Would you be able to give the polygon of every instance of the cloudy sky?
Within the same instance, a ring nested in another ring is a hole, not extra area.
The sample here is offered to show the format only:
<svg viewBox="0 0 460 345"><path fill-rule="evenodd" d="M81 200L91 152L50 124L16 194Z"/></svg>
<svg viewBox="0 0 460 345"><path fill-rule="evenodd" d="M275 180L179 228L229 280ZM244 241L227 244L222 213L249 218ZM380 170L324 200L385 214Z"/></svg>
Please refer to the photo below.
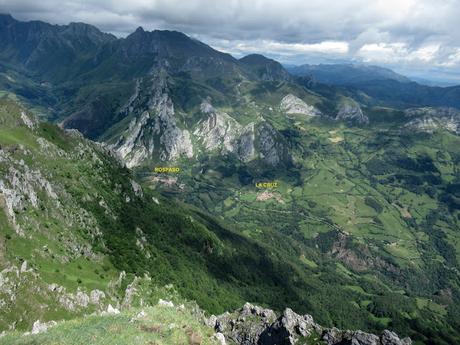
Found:
<svg viewBox="0 0 460 345"><path fill-rule="evenodd" d="M66 24L72 21L86 22L98 26L101 30L111 32L119 36L125 36L140 26L147 30L160 29L173 29L182 31L203 41L216 48L230 53L238 57L248 53L262 53L283 62L292 64L340 62L345 61L361 62L390 67L409 76L456 83L460 83L460 0L238 0L39 0L0 0L0 12L10 13L19 20L38 19L57 24Z"/></svg>

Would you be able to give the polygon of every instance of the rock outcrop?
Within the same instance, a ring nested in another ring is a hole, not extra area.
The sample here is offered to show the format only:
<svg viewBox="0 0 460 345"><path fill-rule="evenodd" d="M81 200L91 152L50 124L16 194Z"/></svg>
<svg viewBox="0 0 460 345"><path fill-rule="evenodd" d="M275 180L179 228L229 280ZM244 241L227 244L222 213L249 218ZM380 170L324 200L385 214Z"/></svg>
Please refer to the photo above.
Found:
<svg viewBox="0 0 460 345"><path fill-rule="evenodd" d="M133 104L139 104L138 110L143 109L141 113L136 115L120 138L111 146L120 156L129 168L137 166L149 159L153 159L155 154L161 161L168 161L177 159L183 155L189 158L193 158L193 148L190 133L187 129L183 129L178 126L173 103L169 95L167 78L164 71L160 70L154 73L150 82L152 86L150 90L144 90L141 94L137 83L135 93L129 103L124 109L131 109Z"/></svg>
<svg viewBox="0 0 460 345"><path fill-rule="evenodd" d="M256 135L257 134L256 148L259 153L261 159L267 164L273 166L277 166L283 163L287 163L290 159L287 147L284 143L280 135L272 125L267 122L261 122L257 127Z"/></svg>
<svg viewBox="0 0 460 345"><path fill-rule="evenodd" d="M339 108L336 116L336 120L342 120L356 123L361 124L369 124L369 119L363 112L360 106L355 102L351 102L346 102L342 104Z"/></svg>
<svg viewBox="0 0 460 345"><path fill-rule="evenodd" d="M54 321L46 322L42 322L39 320L37 320L33 325L33 327L31 333L32 334L37 334L45 332L49 329L48 328L55 326L57 323Z"/></svg>
<svg viewBox="0 0 460 345"><path fill-rule="evenodd" d="M287 345L315 343L321 343L330 345L412 345L411 338L400 339L394 332L386 330L379 336L361 331L340 330L336 328L325 328L315 323L311 315L300 315L288 308L278 317L274 311L246 303L242 308L233 313L225 313L217 317L213 316L207 320L207 324L215 329L218 334L223 334L228 343L235 343L241 345Z"/></svg>
<svg viewBox="0 0 460 345"><path fill-rule="evenodd" d="M254 144L255 140L255 123L250 123L241 130L240 136L238 140L237 152L236 153L239 159L245 162L250 161L255 158L256 153Z"/></svg>
<svg viewBox="0 0 460 345"><path fill-rule="evenodd" d="M280 134L270 123L263 121L256 123L252 122L244 127L229 115L214 108L207 99L201 103L200 111L206 117L199 122L197 127L193 134L198 138L202 145L204 151L209 151L216 150L220 153L234 153L240 161L247 162L259 158L266 164L274 166L284 163L289 160L289 155L287 151L286 146Z"/></svg>
<svg viewBox="0 0 460 345"><path fill-rule="evenodd" d="M282 100L280 104L281 110L288 114L300 114L308 116L318 116L322 115L318 109L313 106L306 103L301 99L291 94L287 94Z"/></svg>
<svg viewBox="0 0 460 345"><path fill-rule="evenodd" d="M238 149L238 144L237 140L241 130L242 126L225 112L217 111L208 100L202 102L200 109L201 113L207 117L199 123L197 128L194 133L202 142L205 149L210 150L220 149L222 151L234 152Z"/></svg>
<svg viewBox="0 0 460 345"><path fill-rule="evenodd" d="M412 119L406 124L406 128L431 133L436 130L443 129L451 132L460 135L460 111L453 108L437 108L425 107L423 108L413 108L405 110L405 115Z"/></svg>

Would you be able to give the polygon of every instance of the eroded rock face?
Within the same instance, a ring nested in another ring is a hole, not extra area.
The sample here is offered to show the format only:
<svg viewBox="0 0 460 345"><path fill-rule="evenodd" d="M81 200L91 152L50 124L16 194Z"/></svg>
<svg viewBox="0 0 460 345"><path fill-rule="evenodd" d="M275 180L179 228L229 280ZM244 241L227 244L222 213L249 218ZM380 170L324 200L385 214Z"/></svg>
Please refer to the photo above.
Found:
<svg viewBox="0 0 460 345"><path fill-rule="evenodd" d="M252 160L256 157L255 146L254 147L255 137L255 123L250 123L241 130L241 134L238 140L237 156L244 162L248 162Z"/></svg>
<svg viewBox="0 0 460 345"><path fill-rule="evenodd" d="M36 128L38 122L33 116L29 115L27 115L23 110L21 113L21 118L24 124L30 129L35 129L35 126Z"/></svg>
<svg viewBox="0 0 460 345"><path fill-rule="evenodd" d="M257 144L256 148L260 155L260 156L265 163L272 166L276 166L280 164L289 160L289 156L287 148L284 144L278 132L270 124L266 122L262 122L256 127L257 133Z"/></svg>
<svg viewBox="0 0 460 345"><path fill-rule="evenodd" d="M250 123L244 127L226 113L216 110L207 99L201 105L200 110L206 117L199 123L197 129L192 133L200 139L204 147L204 150L219 150L220 154L229 152L235 154L240 161L247 162L259 158L267 164L272 166L276 166L289 160L289 156L286 147L280 135L273 126L267 122L263 121L256 123Z"/></svg>
<svg viewBox="0 0 460 345"><path fill-rule="evenodd" d="M190 132L186 129L182 129L178 127L173 103L168 93L167 80L161 70L152 76L151 82L152 86L150 90L145 90L141 95L138 85L130 103L142 104L143 111L132 120L124 133L112 147L121 157L128 167L134 167L140 165L143 161L153 158L155 153L162 161L168 161L176 159L183 155L189 158L193 158L193 145L191 139ZM140 98L145 101L136 100L136 98ZM131 105L126 108L130 109Z"/></svg>
<svg viewBox="0 0 460 345"><path fill-rule="evenodd" d="M413 108L405 110L405 115L413 119L407 123L406 128L413 129L424 132L431 133L439 129L444 129L460 136L460 111L453 108L437 108L425 107L423 108Z"/></svg>
<svg viewBox="0 0 460 345"><path fill-rule="evenodd" d="M363 112L360 106L356 103L347 103L341 105L336 116L336 120L352 121L361 124L366 124L370 123L368 118Z"/></svg>
<svg viewBox="0 0 460 345"><path fill-rule="evenodd" d="M209 101L204 101L200 107L202 113L207 116L204 120L199 123L197 128L194 133L203 143L204 147L208 150L220 149L221 151L235 152L238 146L237 139L240 134L242 127L237 121L224 112L217 111L210 103Z"/></svg>
<svg viewBox="0 0 460 345"><path fill-rule="evenodd" d="M280 106L282 111L283 111L287 114L302 114L308 116L320 116L321 112L313 106L306 103L299 98L291 94L287 94L282 100Z"/></svg>
<svg viewBox="0 0 460 345"><path fill-rule="evenodd" d="M381 344L384 345L411 345L412 343L411 339L409 338L400 339L397 334L393 332L388 330L384 330L381 337Z"/></svg>
<svg viewBox="0 0 460 345"><path fill-rule="evenodd" d="M65 287L55 284L48 285L48 290L57 300L62 307L69 311L78 311L88 307L90 305L98 307L104 304L106 298L106 294L100 290L92 290L88 292L79 288L77 290L75 293L70 292L69 293Z"/></svg>
<svg viewBox="0 0 460 345"><path fill-rule="evenodd" d="M253 122L243 127L235 120L227 114L217 110L206 100L201 105L200 109L202 113L206 115L205 119L199 123L197 129L193 132L203 143L205 150L218 150L222 153L230 152L236 155L238 159L244 162L248 162L256 158L255 138L256 136L256 126Z"/></svg>
<svg viewBox="0 0 460 345"><path fill-rule="evenodd" d="M120 138L114 146L114 148L129 168L136 166L153 154L154 146L153 137L149 138L145 135L144 131L150 119L150 114L146 111L137 119L132 120L127 131L126 132L124 137Z"/></svg>
<svg viewBox="0 0 460 345"><path fill-rule="evenodd" d="M242 345L292 345L304 343L306 339L310 339L314 338L328 345L412 345L410 338L401 339L393 332L386 330L379 336L361 331L344 331L336 328L326 329L315 323L311 315L300 315L288 308L278 318L272 310L263 308L247 303L242 308L233 313L226 313L216 317L213 316L207 320L207 324L215 329L216 332L223 335L230 343L234 343Z"/></svg>
<svg viewBox="0 0 460 345"><path fill-rule="evenodd" d="M261 334L275 321L276 317L275 313L271 309L266 309L247 303L241 309L234 313L226 313L217 317L213 326L217 332L224 334L225 338L238 344L243 344L247 345L252 344L258 344Z"/></svg>
<svg viewBox="0 0 460 345"><path fill-rule="evenodd" d="M17 234L24 236L24 232L17 218L17 213L24 210L25 207L29 205L34 208L38 208L40 202L39 193L41 191L45 192L48 198L56 201L56 206L60 207L56 194L52 185L43 175L41 171L32 169L22 160L16 160L10 153L0 150L0 158L9 165L8 171L0 180L0 195L9 219ZM23 150L26 154L28 153Z"/></svg>
<svg viewBox="0 0 460 345"><path fill-rule="evenodd" d="M376 335L360 331L343 331L336 328L328 329L323 331L322 340L328 345L375 345L411 345L412 343L411 339L409 338L400 339L395 333L388 330L383 331L380 337Z"/></svg>
<svg viewBox="0 0 460 345"><path fill-rule="evenodd" d="M308 337L315 331L321 331L320 327L313 322L313 318L309 315L298 315L290 309L288 307L279 318L268 328L262 333L258 344L295 344L299 337Z"/></svg>

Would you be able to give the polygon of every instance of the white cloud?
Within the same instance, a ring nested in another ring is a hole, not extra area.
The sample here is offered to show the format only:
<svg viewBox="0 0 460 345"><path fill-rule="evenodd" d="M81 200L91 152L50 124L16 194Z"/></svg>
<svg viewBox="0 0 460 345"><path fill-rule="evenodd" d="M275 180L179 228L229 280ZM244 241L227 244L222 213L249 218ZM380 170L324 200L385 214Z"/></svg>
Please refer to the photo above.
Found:
<svg viewBox="0 0 460 345"><path fill-rule="evenodd" d="M439 53L440 45L438 44L434 44L432 45L428 45L421 47L410 54L411 55L416 59L417 59L424 62L430 62L434 60L437 56L438 51Z"/></svg>
<svg viewBox="0 0 460 345"><path fill-rule="evenodd" d="M454 52L448 55L445 61L440 64L440 66L447 67L451 67L460 65L460 48L456 48Z"/></svg>
<svg viewBox="0 0 460 345"><path fill-rule="evenodd" d="M357 56L362 58L366 62L377 62L375 61L384 62L389 62L394 61L402 56L407 56L407 51L406 44L401 42L396 43L371 43L363 45L357 52Z"/></svg>
<svg viewBox="0 0 460 345"><path fill-rule="evenodd" d="M309 44L293 43L283 43L271 41L272 42L266 42L266 47L271 50L280 51L284 51L297 54L306 53L313 53L336 54L344 54L348 53L348 43L339 41L325 41L318 43Z"/></svg>
<svg viewBox="0 0 460 345"><path fill-rule="evenodd" d="M378 43L366 44L361 47L355 55L360 58L365 62L372 63L405 64L410 64L425 65L430 68L433 67L452 67L460 64L460 48L444 48L442 49L440 44L428 44L413 48L406 43L402 42L395 43Z"/></svg>
<svg viewBox="0 0 460 345"><path fill-rule="evenodd" d="M309 44L305 43L286 43L269 40L240 41L222 40L217 40L212 42L212 46L219 50L237 55L237 56L252 53L275 54L289 56L296 56L304 54L315 54L315 53L327 55L328 54L334 55L347 54L349 50L348 43L339 41L324 41L322 42Z"/></svg>

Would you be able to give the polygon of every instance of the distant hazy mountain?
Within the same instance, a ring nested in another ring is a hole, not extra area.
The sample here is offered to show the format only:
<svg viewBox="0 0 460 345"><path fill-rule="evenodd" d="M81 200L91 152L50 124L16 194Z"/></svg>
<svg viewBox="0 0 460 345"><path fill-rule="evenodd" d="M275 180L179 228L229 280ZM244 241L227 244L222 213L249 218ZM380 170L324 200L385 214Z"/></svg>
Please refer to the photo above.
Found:
<svg viewBox="0 0 460 345"><path fill-rule="evenodd" d="M372 105L386 105L399 107L422 106L439 106L460 107L460 86L443 87L423 85L413 81L406 77L386 68L359 64L322 64L316 65L287 66L288 71L292 74L298 76L311 78L314 82L345 88L357 98ZM368 99L369 95L372 99Z"/></svg>
<svg viewBox="0 0 460 345"><path fill-rule="evenodd" d="M404 83L412 82L406 77L386 68L375 66L359 64L325 64L313 65L305 64L298 66L287 66L288 71L294 75L303 76L312 76L317 81L321 83L336 85L358 85L372 81L383 80L392 80Z"/></svg>
<svg viewBox="0 0 460 345"><path fill-rule="evenodd" d="M420 84L429 86L448 87L460 85L460 81L437 79L428 79L420 77L415 76L411 76L410 79Z"/></svg>

